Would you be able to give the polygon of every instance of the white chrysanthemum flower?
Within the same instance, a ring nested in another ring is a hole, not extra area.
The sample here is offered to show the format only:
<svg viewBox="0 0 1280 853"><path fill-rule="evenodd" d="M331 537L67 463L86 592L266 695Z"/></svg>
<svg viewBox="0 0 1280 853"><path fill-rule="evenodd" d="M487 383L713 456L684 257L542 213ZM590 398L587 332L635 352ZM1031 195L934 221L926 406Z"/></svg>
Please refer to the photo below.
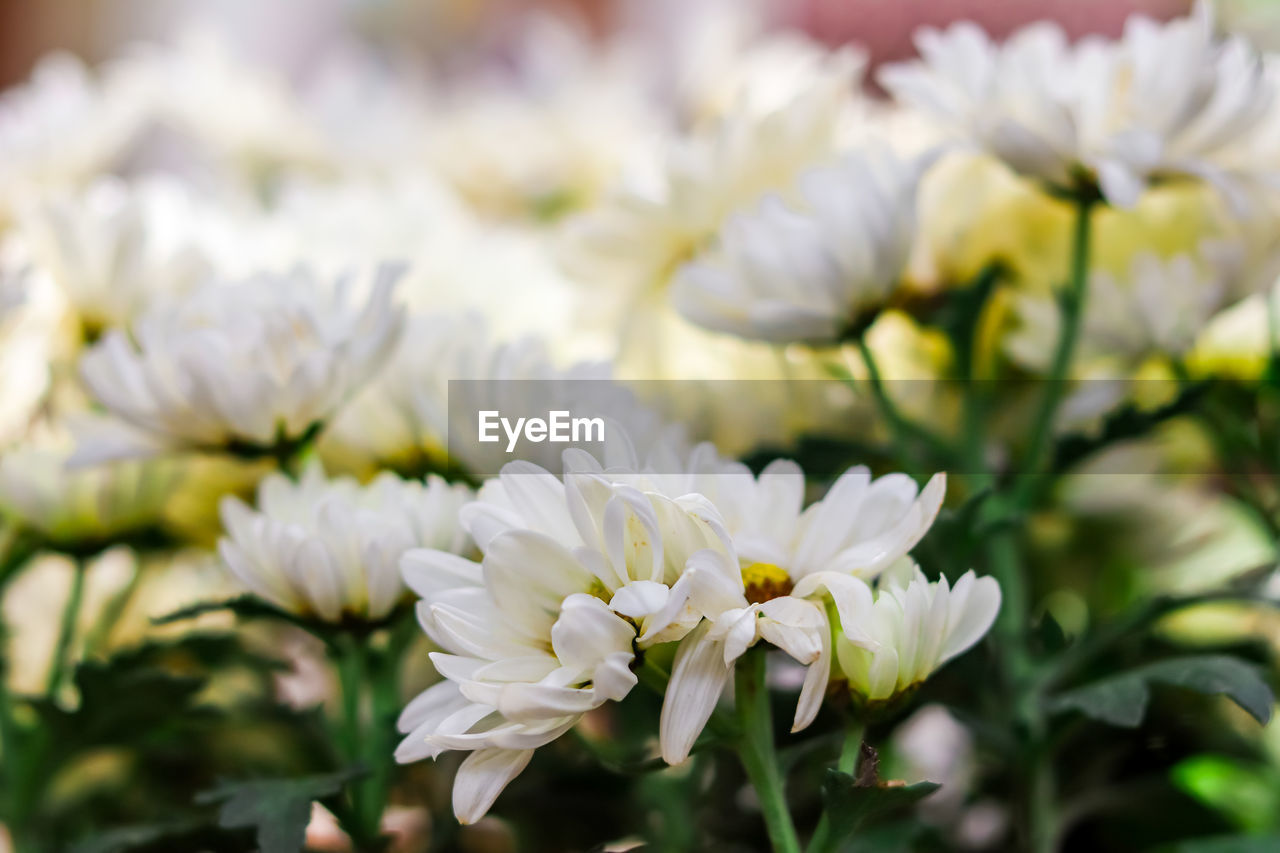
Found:
<svg viewBox="0 0 1280 853"><path fill-rule="evenodd" d="M1129 276L1122 279L1102 269L1091 274L1080 340L1080 359L1085 362L1101 360L1127 371L1149 356L1184 357L1213 315L1221 308L1230 290L1229 281L1238 274L1238 257L1212 244L1203 248L1198 257L1182 254L1165 259L1151 253L1139 253L1132 259ZM1057 304L1048 296L1020 295L1015 304L1022 325L1004 342L1007 350L1016 360L1033 369L1047 369L1050 356L1049 343L1056 339L1060 319Z"/></svg>
<svg viewBox="0 0 1280 853"><path fill-rule="evenodd" d="M11 89L0 95L0 224L15 212L14 206L52 190L63 190L75 187L108 167L118 157L142 124L147 105L137 92L113 79L99 82L80 60L66 54L53 54L40 62L27 85Z"/></svg>
<svg viewBox="0 0 1280 853"><path fill-rule="evenodd" d="M972 571L965 573L952 588L945 579L930 583L910 560L904 560L900 567L882 577L877 584L875 599L870 611L862 614L857 628L866 636L857 644L837 634L835 648L839 674L847 680L852 691L867 702L884 702L920 683L948 661L970 648L990 629L1000 608L1001 595L998 583L992 577L977 578Z"/></svg>
<svg viewBox="0 0 1280 853"><path fill-rule="evenodd" d="M1260 168L1244 154L1249 136L1261 128L1272 107L1273 86L1256 54L1241 37L1215 38L1209 6L1201 2L1191 16L1160 24L1139 16L1128 18L1122 40L1112 43L1089 38L1072 47L1061 29L1050 23L1033 24L998 46L973 23L961 22L942 32L926 28L916 38L923 60L882 68L879 79L897 98L937 117L1023 174L1070 192L1090 192L1095 186L1110 203L1130 207L1150 183L1171 176L1193 176L1209 180L1235 197L1246 186L1233 173Z"/></svg>
<svg viewBox="0 0 1280 853"><path fill-rule="evenodd" d="M679 266L705 249L733 213L751 207L767 194L787 191L801 172L834 159L841 145L842 122L852 103L857 64L851 60L822 66L808 86L798 87L795 97L761 114L746 104L699 131L674 141L663 162L653 164L652 173L636 171L626 177L622 186L593 210L573 223L567 236L566 261L581 281L589 283L601 297L616 293L624 304L612 306L614 312L626 310L627 302L666 284Z"/></svg>
<svg viewBox="0 0 1280 853"><path fill-rule="evenodd" d="M209 265L192 232L191 223L197 216L188 196L178 185L153 181L132 187L114 178L102 178L82 193L57 196L35 206L19 219L19 231L37 266L46 271L64 292L87 330L94 334L103 329L127 324L158 296L189 291L208 274Z"/></svg>
<svg viewBox="0 0 1280 853"><path fill-rule="evenodd" d="M98 545L155 527L167 504L181 477L174 463L164 460L130 461L84 469L69 469L66 464L72 449L69 438L54 432L37 430L24 444L0 453L0 514L7 515L52 542L67 548Z"/></svg>
<svg viewBox="0 0 1280 853"><path fill-rule="evenodd" d="M884 303L897 285L910 253L915 231L915 199L920 167L900 161L886 151L846 156L840 163L807 171L798 180L800 201L793 205L776 195L767 196L756 209L733 216L721 231L717 246L677 272L672 294L673 303L686 318L705 327L747 338L778 342L834 340Z"/></svg>
<svg viewBox="0 0 1280 853"><path fill-rule="evenodd" d="M188 448L239 447L263 452L283 442L296 441L325 420L382 364L396 343L404 317L390 302L396 272L383 266L363 295L345 277L334 283L320 282L303 268L288 275L263 275L231 284L209 283L186 298L153 307L133 324L131 339L121 330L111 330L81 361L81 373L91 392L121 423L118 429L86 429L76 458L86 461Z"/></svg>
<svg viewBox="0 0 1280 853"><path fill-rule="evenodd" d="M260 177L262 170L277 165L316 166L325 162L326 152L322 138L312 125L287 81L262 65L246 62L213 32L191 29L181 33L172 45L142 47L117 62L116 74L132 87L149 95L160 117L229 164L244 169L249 178Z"/></svg>
<svg viewBox="0 0 1280 853"><path fill-rule="evenodd" d="M57 289L47 276L36 272L22 259L5 256L15 244L9 243L0 248L0 294L8 309L0 312L0 363L3 367L3 379L0 383L0 448L22 439L29 430L52 385L52 364L61 347L59 330L65 313L65 303Z"/></svg>
<svg viewBox="0 0 1280 853"><path fill-rule="evenodd" d="M584 433L576 444L603 453L614 447L609 459L630 460L632 447L643 454L668 445L680 454L688 448L681 427L667 422L623 384L613 381L608 363L585 361L559 367L541 337L526 336L507 342L496 342L485 319L476 314L412 316L398 348L374 384L350 405L336 421L327 442L339 457L345 452L372 457L384 465L459 467L477 479L496 475L506 463L519 458L559 473L566 443L521 443L509 453L507 436L499 431L499 440L488 444L476 441L479 411L499 412L513 422L518 417L544 417L551 411L571 412L574 416L604 419L604 448Z"/></svg>
<svg viewBox="0 0 1280 853"><path fill-rule="evenodd" d="M505 75L478 75L444 93L430 113L432 121L423 145L432 166L481 212L502 217L552 219L592 204L625 164L646 153L665 129L636 56L622 43L604 42L565 20L540 14L529 19Z"/></svg>
<svg viewBox="0 0 1280 853"><path fill-rule="evenodd" d="M865 467L853 468L838 478L824 498L803 510L804 474L794 463L782 459L770 464L756 479L746 467L734 462L695 477L698 488L721 513L735 546L737 565L718 555L702 555L679 581L673 600L684 600L712 624L687 655L691 662L679 680L673 672L673 690L682 690L682 680L723 686L732 674L735 660L759 639L771 642L808 667L793 722L793 731L802 729L816 717L828 682L831 663L830 629L824 602L831 599L840 615L842 635L851 642L867 642L859 621L872 600L867 582L908 553L927 532L940 508L945 490L945 476L936 474L921 492L910 478L896 473L873 480ZM667 761L683 760L715 705L688 714L693 728L683 728L684 738L670 741ZM689 689L700 696L719 692Z"/></svg>
<svg viewBox="0 0 1280 853"><path fill-rule="evenodd" d="M465 553L470 543L458 525L458 510L473 496L468 488L431 476L424 483L403 480L385 472L363 487L352 478L327 479L319 465L311 465L296 483L278 472L267 476L259 486L256 511L234 497L223 498L220 508L226 535L220 540L218 551L226 567L253 593L288 612L332 622L351 617L376 621L388 615L407 594L399 572L399 558L411 548L429 547L453 554Z"/></svg>
<svg viewBox="0 0 1280 853"><path fill-rule="evenodd" d="M564 734L589 710L624 697L638 681L631 667L638 649L682 639L700 620L688 607L666 612L670 589L693 553L729 547L713 509L698 495L672 499L586 474L560 479L531 464L515 462L482 489L479 501L463 509L460 520L484 554L481 564L438 551L410 551L403 560L404 579L424 598L418 609L425 630L444 651L431 657L445 681L428 689L404 709L399 726L408 735L397 751L399 761L412 761L450 750L471 750L454 781L454 813L465 823L476 821L529 761L533 750ZM667 704L690 700L668 690Z"/></svg>

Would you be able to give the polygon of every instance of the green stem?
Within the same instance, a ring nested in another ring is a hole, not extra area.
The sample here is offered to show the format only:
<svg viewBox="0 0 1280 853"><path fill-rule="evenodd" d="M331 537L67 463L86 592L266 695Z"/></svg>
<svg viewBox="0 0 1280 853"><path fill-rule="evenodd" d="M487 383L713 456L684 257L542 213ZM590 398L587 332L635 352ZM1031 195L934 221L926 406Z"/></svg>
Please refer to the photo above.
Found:
<svg viewBox="0 0 1280 853"><path fill-rule="evenodd" d="M363 639L349 635L342 638L337 661L341 699L341 718L340 739L344 759L351 765L363 762L365 749L362 714L366 679L366 663ZM376 823L370 828L369 814L373 806L369 802L369 778L363 778L349 783L350 815L342 823L357 850L363 850L377 835L378 827Z"/></svg>
<svg viewBox="0 0 1280 853"><path fill-rule="evenodd" d="M866 730L865 723L856 719L847 726L842 748L837 764L837 771L856 776L860 756Z"/></svg>
<svg viewBox="0 0 1280 853"><path fill-rule="evenodd" d="M836 770L856 778L859 760L866 730L865 722L855 719L848 723L837 763ZM833 841L830 837L830 816L825 808L807 847L808 853L825 853L832 848Z"/></svg>
<svg viewBox="0 0 1280 853"><path fill-rule="evenodd" d="M63 682L68 665L71 647L84 590L86 571L83 563L75 561L73 571L72 586L63 610L60 627L54 650L47 681L46 693L54 699Z"/></svg>
<svg viewBox="0 0 1280 853"><path fill-rule="evenodd" d="M1046 386L1034 423L1021 477L1015 492L1015 503L1023 508L1029 505L1036 495L1042 470L1047 464L1047 457L1055 419L1063 397L1071 366L1076 352L1086 301L1090 257L1091 217L1095 202L1089 197L1076 198L1070 274L1066 289L1061 296L1062 323Z"/></svg>
<svg viewBox="0 0 1280 853"><path fill-rule="evenodd" d="M1052 750L1050 744L1043 744L1033 761L1030 776L1029 808L1030 848L1035 853L1054 853L1058 846L1058 821L1056 803L1056 782L1054 776Z"/></svg>
<svg viewBox="0 0 1280 853"><path fill-rule="evenodd" d="M944 441L927 429L903 415L889 394L874 354L866 340L865 335L858 335L855 340L868 375L868 383L877 406L889 429L896 456L904 464L910 462L906 438L911 437L919 441L938 457L947 458L950 454L950 449Z"/></svg>
<svg viewBox="0 0 1280 853"><path fill-rule="evenodd" d="M737 752L758 797L773 850L777 853L800 853L800 844L785 800L784 782L777 759L768 690L765 684L766 655L764 649L755 649L740 659L736 668L735 698L737 716L742 729Z"/></svg>

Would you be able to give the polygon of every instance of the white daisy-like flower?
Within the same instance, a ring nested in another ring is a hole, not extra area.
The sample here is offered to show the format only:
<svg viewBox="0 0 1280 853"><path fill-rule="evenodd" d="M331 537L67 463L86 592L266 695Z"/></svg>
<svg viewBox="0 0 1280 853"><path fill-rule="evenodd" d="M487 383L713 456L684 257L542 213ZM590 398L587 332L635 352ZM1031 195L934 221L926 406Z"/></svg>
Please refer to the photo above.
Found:
<svg viewBox="0 0 1280 853"><path fill-rule="evenodd" d="M920 165L900 161L886 150L847 155L839 163L810 170L798 178L799 202L793 205L777 195L769 195L753 210L735 215L721 230L716 247L680 269L673 284L672 301L686 318L705 327L747 338L778 342L834 340L884 303L896 287L909 256L915 234L915 202Z"/></svg>
<svg viewBox="0 0 1280 853"><path fill-rule="evenodd" d="M120 422L83 429L80 462L192 448L237 448L258 453L301 438L328 419L384 361L394 347L404 318L391 301L396 270L383 266L363 293L347 277L324 283L304 268L287 275L262 275L229 284L209 283L187 297L154 306L133 324L131 337L120 330L112 330L81 359L81 373L90 391Z"/></svg>
<svg viewBox="0 0 1280 853"><path fill-rule="evenodd" d="M973 646L991 628L1001 605L999 584L991 577L977 578L971 570L960 577L952 588L945 578L931 583L910 560L903 560L900 566L882 576L876 586L875 600L869 612L863 613L857 627L865 636L858 643L838 634L834 643L839 675L848 681L849 689L866 702L885 702L921 683L944 664Z"/></svg>
<svg viewBox="0 0 1280 853"><path fill-rule="evenodd" d="M259 178L264 170L279 165L316 167L326 162L324 141L303 110L301 101L286 80L261 64L247 62L214 32L192 27L180 33L171 45L145 45L115 62L114 74L134 90L146 93L160 119L182 132L223 163L243 170L248 179Z"/></svg>
<svg viewBox="0 0 1280 853"><path fill-rule="evenodd" d="M411 318L397 350L377 379L336 421L330 438L336 457L346 452L370 456L385 464L459 467L476 479L496 475L506 463L519 458L559 473L564 449L576 444L620 462L631 459L633 447L643 454L667 445L682 453L687 449L681 426L665 421L658 412L642 403L630 389L612 379L610 367L606 362L581 361L560 367L542 338L530 335L505 342L496 341L486 320L476 313L419 315ZM514 450L509 449L509 436L497 428L497 442L476 441L480 411L499 412L513 424L518 417L544 417L551 411L571 412L575 417L600 418L604 423L603 444L596 440L598 432L582 433L580 442L520 442Z"/></svg>
<svg viewBox="0 0 1280 853"><path fill-rule="evenodd" d="M399 726L407 735L396 754L401 762L433 757L446 750L470 750L456 777L453 794L454 812L464 824L477 820L528 762L533 751L571 729L587 711L624 697L638 681L631 668L638 650L684 638L700 621L688 607L666 612L671 587L694 553L729 548L715 511L698 495L673 499L587 474L561 479L528 463L514 462L481 490L479 501L463 509L460 521L484 554L479 563L438 551L412 550L401 561L406 582L424 599L418 613L426 631L443 650L431 658L446 680L428 689L404 709ZM691 699L668 690L665 703L689 703Z"/></svg>
<svg viewBox="0 0 1280 853"><path fill-rule="evenodd" d="M1022 174L1071 193L1099 191L1112 204L1131 207L1150 183L1175 175L1205 178L1237 200L1259 164L1246 154L1248 138L1263 127L1271 109L1275 89L1256 54L1242 37L1216 38L1209 5L1201 2L1190 16L1160 24L1139 15L1128 18L1122 40L1113 43L1090 38L1071 46L1061 28L1049 23L1032 24L999 46L974 24L962 21L943 32L925 28L916 38L923 59L882 68L879 79L895 97L936 117Z"/></svg>
<svg viewBox="0 0 1280 853"><path fill-rule="evenodd" d="M56 429L42 426L29 434L23 444L0 453L0 512L62 547L90 547L150 529L158 523L182 476L175 463L165 460L138 460L84 469L69 469L66 464L73 448L69 437Z"/></svg>
<svg viewBox="0 0 1280 853"><path fill-rule="evenodd" d="M1128 277L1120 278L1105 270L1095 270L1090 277L1080 342L1080 357L1083 362L1100 361L1128 370L1149 356L1184 357L1214 314L1222 307L1230 291L1229 283L1239 272L1238 256L1222 247L1207 244L1196 257L1181 253L1165 260L1147 251L1133 256ZM1020 295L1015 304L1022 325L1006 339L1006 350L1021 363L1035 369L1047 369L1050 356L1048 343L1056 339L1060 321L1058 308L1050 296Z"/></svg>
<svg viewBox="0 0 1280 853"><path fill-rule="evenodd" d="M849 114L858 64L852 57L820 66L807 86L796 86L795 96L765 111L754 109L745 93L740 100L740 107L691 134L674 140L663 160L652 163L650 169L628 172L617 189L599 205L570 224L565 243L565 262L576 276L593 287L592 295L614 298L621 303L599 307L614 314L625 311L640 296L665 287L681 264L703 252L732 214L757 204L767 193L788 192L801 172L834 159L841 147L843 119Z"/></svg>
<svg viewBox="0 0 1280 853"><path fill-rule="evenodd" d="M406 596L398 561L408 549L430 547L452 554L466 553L470 542L458 525L458 511L473 496L468 488L431 476L425 482L405 481L385 472L363 487L351 477L327 479L319 465L310 465L296 482L279 473L268 475L259 486L256 510L234 497L223 498L220 508L226 535L219 541L218 550L225 565L249 591L288 612L334 623L348 617L377 621L387 616Z"/></svg>
<svg viewBox="0 0 1280 853"><path fill-rule="evenodd" d="M34 263L47 272L65 293L85 328L94 335L105 328L126 325L156 297L190 290L208 274L209 264L190 225L198 218L190 199L180 186L159 180L132 186L110 176L93 183L85 192L56 196L34 206L19 220L19 233L31 253Z"/></svg>
<svg viewBox="0 0 1280 853"><path fill-rule="evenodd" d="M150 105L135 88L121 84L114 76L101 81L79 60L67 54L51 54L37 65L28 83L0 94L0 225L16 212L16 206L48 193L73 188L105 170L120 155L141 126Z"/></svg>
<svg viewBox="0 0 1280 853"><path fill-rule="evenodd" d="M594 475L675 494L696 493L715 506L734 547L694 555L673 587L658 622L689 609L705 618L706 624L683 643L673 670L669 695L678 698L665 704L661 726L663 758L673 764L684 760L711 713L740 656L760 639L781 649L808 668L793 721L793 731L803 729L815 718L827 687L832 659L831 628L824 603L831 601L840 615L842 635L852 642L871 642L859 626L872 602L871 581L905 555L925 536L939 510L945 493L945 475L935 475L922 490L907 476L894 473L874 480L864 466L851 469L839 477L822 500L804 508L804 472L790 460L775 460L756 478L744 464L722 460L707 444L697 447L682 469L665 458L642 472L605 470L582 454L566 452L566 465L573 471L592 471Z"/></svg>
<svg viewBox="0 0 1280 853"><path fill-rule="evenodd" d="M824 498L803 510L804 473L792 462L779 459L753 479L745 466L731 465L700 477L700 489L723 514L739 563L707 554L682 577L676 597L688 594L688 603L713 625L689 656L699 664L682 674L690 680L725 684L732 674L735 660L759 639L771 642L808 667L793 721L793 731L803 729L816 717L828 682L831 664L831 631L824 602L831 600L840 616L840 634L851 643L869 642L861 627L862 615L872 601L868 582L906 554L924 537L939 511L945 491L945 476L936 474L921 492L908 476L892 474L873 480L865 467L852 468L836 480ZM701 728L700 724L665 754L669 762L683 759Z"/></svg>

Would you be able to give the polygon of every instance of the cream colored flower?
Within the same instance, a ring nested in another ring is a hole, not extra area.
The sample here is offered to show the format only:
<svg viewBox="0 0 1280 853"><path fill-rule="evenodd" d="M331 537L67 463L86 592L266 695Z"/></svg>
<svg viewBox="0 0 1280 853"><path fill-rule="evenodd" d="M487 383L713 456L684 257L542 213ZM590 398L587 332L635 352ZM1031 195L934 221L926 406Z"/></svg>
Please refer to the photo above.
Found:
<svg viewBox="0 0 1280 853"><path fill-rule="evenodd" d="M800 341L833 341L883 304L898 285L911 250L915 229L915 202L919 166L901 161L885 150L845 156L837 165L816 168L802 174L798 180L799 202L793 205L776 195L767 196L756 209L735 215L725 225L714 248L678 270L671 297L685 318L709 328L747 338L779 342Z"/></svg>
<svg viewBox="0 0 1280 853"><path fill-rule="evenodd" d="M703 251L733 214L753 206L769 193L788 192L801 172L834 159L841 145L842 121L851 105L856 66L851 60L824 67L788 101L763 112L752 110L747 103L705 127L673 141L663 159L628 174L610 197L569 226L565 259L577 277L603 299L613 297L613 304L600 303L614 317L645 293L664 288L680 265Z"/></svg>
<svg viewBox="0 0 1280 853"><path fill-rule="evenodd" d="M35 264L47 272L64 292L87 330L94 334L106 328L127 325L156 297L189 291L209 273L209 263L190 228L197 215L189 196L179 185L158 181L130 186L114 178L102 178L82 193L53 197L33 207L21 218L19 233L29 248Z"/></svg>
<svg viewBox="0 0 1280 853"><path fill-rule="evenodd" d="M418 607L423 627L444 652L431 655L445 681L428 689L405 709L399 725L407 735L396 754L400 761L412 761L453 749L470 751L454 783L454 810L461 822L471 823L484 814L507 783L523 769L536 749L571 729L586 711L624 697L638 681L631 667L638 649L683 639L700 619L686 607L665 612L672 585L694 553L728 547L713 509L699 496L672 499L584 473L558 478L528 463L514 462L481 490L478 501L463 509L460 521L484 554L479 563L438 551L410 551L402 561L405 580L424 600ZM678 703L684 698L669 690L666 702Z"/></svg>
<svg viewBox="0 0 1280 853"><path fill-rule="evenodd" d="M975 644L989 630L1000 608L1001 596L999 586L992 577L977 578L972 571L965 573L952 588L945 579L930 583L908 559L896 570L883 576L877 584L874 604L857 625L866 636L860 643L838 635L834 645L839 672L854 693L867 702L886 701L926 680L937 669Z"/></svg>
<svg viewBox="0 0 1280 853"><path fill-rule="evenodd" d="M1095 270L1090 278L1080 341L1080 359L1084 362L1101 360L1127 371L1137 367L1144 359L1154 355L1179 360L1188 352L1213 315L1221 308L1239 268L1236 256L1215 246L1205 246L1196 258L1182 253L1166 260L1148 252L1134 255L1127 278L1121 279L1104 270ZM1020 295L1015 303L1022 324L1005 342L1010 354L1027 366L1041 370L1048 369L1051 342L1056 339L1060 320L1058 307L1049 296L1040 296Z"/></svg>
<svg viewBox="0 0 1280 853"><path fill-rule="evenodd" d="M832 658L831 631L824 602L830 600L841 618L836 635L851 643L869 642L861 622L872 601L868 583L910 551L927 532L941 505L946 479L937 474L920 493L911 478L895 473L873 481L865 468L852 468L837 480L824 498L802 511L804 474L794 463L779 459L754 478L745 467L733 463L695 478L699 489L720 511L733 541L737 562L706 554L683 575L674 592L712 624L687 656L693 662L682 677L701 683L727 684L737 658L760 638L777 646L808 668L795 713L792 730L804 729L816 716L827 687ZM710 713L710 708L694 718L697 727L664 746L664 757L673 762L684 759ZM673 690L680 686L673 672Z"/></svg>
<svg viewBox="0 0 1280 853"><path fill-rule="evenodd" d="M395 272L384 266L364 293L355 293L351 281L321 282L302 268L289 275L264 275L230 284L209 284L187 297L156 306L134 323L132 340L119 330L112 330L82 358L81 373L94 397L122 422L110 432L105 425L85 429L77 459L87 461L192 448L244 447L264 451L281 442L295 441L328 418L381 365L396 343L403 315L390 304Z"/></svg>
<svg viewBox="0 0 1280 853"><path fill-rule="evenodd" d="M141 93L113 77L101 81L79 60L67 54L51 54L38 64L28 83L0 94L0 227L15 213L18 205L40 198L48 192L72 189L107 169L130 142L148 112L148 103Z"/></svg>
<svg viewBox="0 0 1280 853"><path fill-rule="evenodd" d="M183 30L171 45L147 45L116 61L115 74L131 87L148 95L159 118L189 136L194 149L238 170L251 181L261 178L264 170L281 165L314 168L325 162L324 142L307 117L298 98L287 82L263 65L247 62L211 31L196 29Z"/></svg>
<svg viewBox="0 0 1280 853"><path fill-rule="evenodd" d="M22 445L0 452L0 514L8 515L57 545L71 547L103 544L156 526L181 477L176 464L163 460L130 461L84 469L68 469L66 464L72 449L70 438L48 430L35 430Z"/></svg>
<svg viewBox="0 0 1280 853"><path fill-rule="evenodd" d="M465 553L470 543L458 526L458 509L472 497L468 488L431 476L423 483L402 480L385 472L363 487L351 478L327 479L318 465L310 466L297 483L281 474L270 474L259 485L256 510L233 497L222 499L221 514L226 534L217 547L225 565L247 589L285 611L334 623L348 617L377 621L388 615L407 594L399 573L399 557L411 548L432 547L452 554Z"/></svg>
<svg viewBox="0 0 1280 853"><path fill-rule="evenodd" d="M583 361L560 367L542 338L527 335L507 342L496 341L486 320L475 313L412 316L397 350L376 382L341 415L333 428L333 454L340 459L345 451L370 456L384 464L413 467L456 465L478 480L496 475L507 462L520 458L559 473L562 453L570 445L629 458L633 446L643 455L660 446L686 447L682 428L665 420L624 385L613 380L608 363ZM580 443L522 442L510 451L508 436L497 429L499 440L487 444L475 440L480 411L497 412L514 422L517 417L546 417L550 411L570 412L575 417L601 418L604 423L604 446L584 434Z"/></svg>
<svg viewBox="0 0 1280 853"><path fill-rule="evenodd" d="M1138 15L1128 18L1122 40L1112 43L1089 38L1071 46L1062 30L1052 23L1032 24L999 46L972 23L961 22L944 31L925 29L916 37L923 59L884 68L879 80L899 99L929 113L1021 173L1067 191L1088 191L1095 186L1113 205L1132 206L1150 183L1173 176L1191 176L1212 182L1229 195L1239 198L1260 165L1247 153L1249 137L1261 129L1273 106L1273 85L1256 54L1241 37L1216 38L1209 5L1201 2L1191 16L1160 24Z"/></svg>

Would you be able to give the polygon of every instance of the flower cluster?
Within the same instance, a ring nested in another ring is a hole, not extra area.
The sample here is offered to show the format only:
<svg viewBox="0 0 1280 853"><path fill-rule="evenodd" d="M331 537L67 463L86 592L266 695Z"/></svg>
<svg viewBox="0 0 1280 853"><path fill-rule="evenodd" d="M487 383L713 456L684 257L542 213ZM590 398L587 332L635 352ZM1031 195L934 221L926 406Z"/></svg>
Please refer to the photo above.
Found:
<svg viewBox="0 0 1280 853"><path fill-rule="evenodd" d="M672 480L634 469L604 469L588 455L568 450L563 478L528 463L511 463L460 512L460 522L481 550L481 561L466 560L447 550L411 550L402 558L405 580L423 599L418 612L427 634L444 650L431 656L444 681L428 689L405 709L399 724L408 735L397 754L402 762L453 750L471 751L454 786L454 809L462 822L475 822L530 759L533 750L563 735L588 711L623 699L638 683L635 668L674 644L660 723L661 755L669 764L683 763L712 714L740 656L761 640L808 667L792 730L812 724L837 666L836 678L863 701L884 701L925 679L942 663L973 645L991 627L1001 599L995 581L966 574L951 591L945 579L931 585L905 556L927 531L941 504L945 480L936 476L920 495L911 479L896 474L873 480L866 469L853 469L838 479L825 499L802 509L803 472L791 462L774 463L757 478L738 463L708 461L704 447L702 469L690 475L696 491L668 495ZM894 578L876 579L892 565ZM712 496L724 496L723 511Z"/></svg>
<svg viewBox="0 0 1280 853"><path fill-rule="evenodd" d="M1244 716L1203 703L1184 715L1146 713L1183 690L1224 697L1264 724L1274 702L1255 641L1274 641L1272 614L1204 615L1203 603L1252 608L1273 598L1280 526L1280 322L1276 309L1280 212L1280 57L1207 2L1167 21L1132 15L1108 38L1037 21L999 40L971 21L916 32L917 58L874 65L883 51L779 29L749 3L636 4L609 26L532 13L497 27L441 3L425 29L402 17L412 4L315 3L316 27L255 25L254 50L207 27L124 47L97 67L57 54L0 97L0 780L0 849L180 848L353 851L482 846L476 822L512 821L533 850L603 849L635 834L657 849L862 849L894 834L904 848L1050 851L1128 834L1138 817L1101 814L1088 792L1159 782L1199 801L1193 835L1234 824L1273 833L1276 816L1204 779L1275 781L1277 763ZM1230 725L1237 767L1203 774L1203 739L1191 727ZM889 825L930 791L915 767L943 768L953 790ZM952 745L942 758L918 755L931 725ZM583 805L565 822L559 782L571 777ZM588 427L565 438L547 427L557 415ZM341 28L340 46L307 42Z"/></svg>

